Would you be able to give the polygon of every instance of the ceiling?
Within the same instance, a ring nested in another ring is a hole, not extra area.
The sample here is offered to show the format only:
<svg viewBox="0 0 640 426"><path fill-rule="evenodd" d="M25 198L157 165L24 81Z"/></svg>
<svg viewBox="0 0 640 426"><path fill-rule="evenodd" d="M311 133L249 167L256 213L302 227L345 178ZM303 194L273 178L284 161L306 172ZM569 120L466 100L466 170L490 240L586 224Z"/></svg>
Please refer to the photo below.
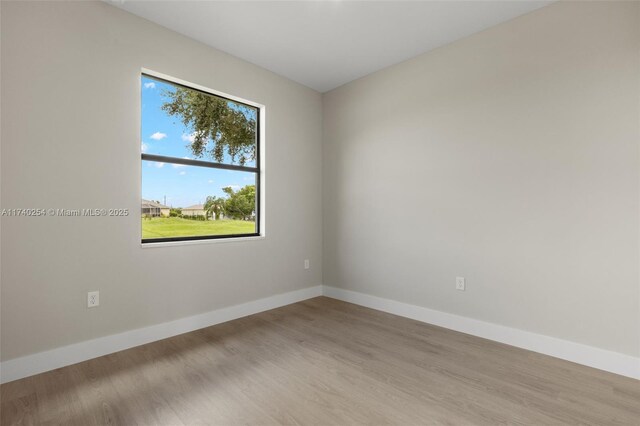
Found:
<svg viewBox="0 0 640 426"><path fill-rule="evenodd" d="M213 47L265 68L321 92L325 92L358 78L544 6L551 1L308 1L288 2L266 1L187 1L119 0L112 3L116 6Z"/></svg>

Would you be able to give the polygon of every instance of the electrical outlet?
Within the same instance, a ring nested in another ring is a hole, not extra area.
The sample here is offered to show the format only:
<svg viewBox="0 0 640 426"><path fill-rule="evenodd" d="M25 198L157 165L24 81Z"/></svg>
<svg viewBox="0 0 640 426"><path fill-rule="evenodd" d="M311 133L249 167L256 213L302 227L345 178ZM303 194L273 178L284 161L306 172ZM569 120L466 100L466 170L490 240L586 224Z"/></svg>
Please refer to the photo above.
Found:
<svg viewBox="0 0 640 426"><path fill-rule="evenodd" d="M99 306L99 291L95 291L91 292L88 292L87 299L87 304L88 308L90 308Z"/></svg>
<svg viewBox="0 0 640 426"><path fill-rule="evenodd" d="M310 264L309 259L305 259L304 262L304 269L308 269L310 268Z"/></svg>
<svg viewBox="0 0 640 426"><path fill-rule="evenodd" d="M465 291L466 289L465 278L463 277L456 277L456 290Z"/></svg>

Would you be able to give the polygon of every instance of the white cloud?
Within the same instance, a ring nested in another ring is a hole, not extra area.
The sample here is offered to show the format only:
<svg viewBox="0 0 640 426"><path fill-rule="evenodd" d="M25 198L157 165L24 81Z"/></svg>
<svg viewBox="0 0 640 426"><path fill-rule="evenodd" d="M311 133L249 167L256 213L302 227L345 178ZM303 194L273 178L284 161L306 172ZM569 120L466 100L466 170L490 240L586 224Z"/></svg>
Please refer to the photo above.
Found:
<svg viewBox="0 0 640 426"><path fill-rule="evenodd" d="M214 181L212 180L208 180L209 185L210 184L214 183Z"/></svg>
<svg viewBox="0 0 640 426"><path fill-rule="evenodd" d="M155 89L156 86L154 82L146 82L148 83L144 83L144 88L149 89Z"/></svg>
<svg viewBox="0 0 640 426"><path fill-rule="evenodd" d="M148 147L148 145L146 143L142 142L141 145L141 152L144 153L147 151Z"/></svg>
<svg viewBox="0 0 640 426"><path fill-rule="evenodd" d="M179 172L179 175L185 175L188 173L186 171L183 171Z"/></svg>
<svg viewBox="0 0 640 426"><path fill-rule="evenodd" d="M167 137L167 134L159 132L156 132L149 137L152 139L157 140L161 140Z"/></svg>
<svg viewBox="0 0 640 426"><path fill-rule="evenodd" d="M165 163L163 162L155 162L153 163L156 168L160 168L164 167Z"/></svg>
<svg viewBox="0 0 640 426"><path fill-rule="evenodd" d="M193 133L191 134L182 134L181 138L183 141L193 143L195 139L195 134Z"/></svg>

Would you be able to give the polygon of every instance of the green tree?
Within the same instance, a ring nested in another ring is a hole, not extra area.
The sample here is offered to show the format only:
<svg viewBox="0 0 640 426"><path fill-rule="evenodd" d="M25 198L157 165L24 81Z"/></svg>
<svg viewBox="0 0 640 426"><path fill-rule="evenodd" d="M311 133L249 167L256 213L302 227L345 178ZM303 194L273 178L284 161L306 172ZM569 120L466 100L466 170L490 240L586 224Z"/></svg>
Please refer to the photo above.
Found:
<svg viewBox="0 0 640 426"><path fill-rule="evenodd" d="M222 198L214 196L208 196L205 201L204 208L208 218L211 217L215 217L216 221L220 219L220 215L224 212L226 200Z"/></svg>
<svg viewBox="0 0 640 426"><path fill-rule="evenodd" d="M179 118L186 127L191 129L194 140L188 147L197 159L208 155L217 162L223 162L225 150L234 162L238 160L239 164L243 165L248 161L254 160L256 156L256 127L255 110L213 95L206 94L192 89L179 87L172 91L164 91L163 95L169 99L161 107L169 115Z"/></svg>
<svg viewBox="0 0 640 426"><path fill-rule="evenodd" d="M248 185L235 192L230 186L221 189L229 196L225 202L225 209L224 207L225 216L235 219L246 220L251 220L255 214L256 189L254 185Z"/></svg>

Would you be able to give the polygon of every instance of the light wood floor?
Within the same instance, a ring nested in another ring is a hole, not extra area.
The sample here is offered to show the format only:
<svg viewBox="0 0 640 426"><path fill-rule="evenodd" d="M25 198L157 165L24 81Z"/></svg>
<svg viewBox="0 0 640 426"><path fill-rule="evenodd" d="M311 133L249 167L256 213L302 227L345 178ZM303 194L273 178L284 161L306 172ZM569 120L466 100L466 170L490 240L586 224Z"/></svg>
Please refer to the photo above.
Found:
<svg viewBox="0 0 640 426"><path fill-rule="evenodd" d="M121 352L10 383L1 386L1 424L72 424L85 426L97 424L191 425L198 424L403 424L555 424L640 425L640 382L520 349L330 299L321 297Z"/></svg>

